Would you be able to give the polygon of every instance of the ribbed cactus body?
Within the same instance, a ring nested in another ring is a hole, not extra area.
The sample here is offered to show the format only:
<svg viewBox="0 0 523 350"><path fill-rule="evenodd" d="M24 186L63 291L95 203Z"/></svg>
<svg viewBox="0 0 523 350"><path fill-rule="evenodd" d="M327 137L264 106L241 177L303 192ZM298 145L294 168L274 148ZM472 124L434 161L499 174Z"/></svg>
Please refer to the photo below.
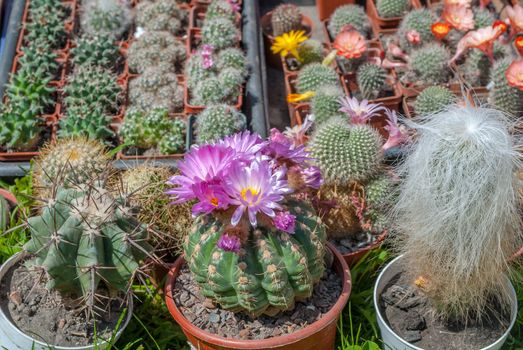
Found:
<svg viewBox="0 0 523 350"><path fill-rule="evenodd" d="M302 15L300 9L296 5L290 4L281 4L274 9L271 16L271 23L273 32L273 36L279 36L285 33L287 33L293 30L300 30L302 27Z"/></svg>
<svg viewBox="0 0 523 350"><path fill-rule="evenodd" d="M494 65L491 71L491 79L493 86L489 91L488 102L492 105L501 110L510 114L514 117L519 117L523 111L523 92L516 87L509 86L505 73L513 60L510 58L505 58L494 63Z"/></svg>
<svg viewBox="0 0 523 350"><path fill-rule="evenodd" d="M7 229L9 225L10 221L10 206L8 201L2 196L0 196L0 232L5 232Z"/></svg>
<svg viewBox="0 0 523 350"><path fill-rule="evenodd" d="M457 98L448 88L441 86L430 86L422 91L417 97L415 101L414 108L417 115L421 116L425 116L436 113L440 112L456 102Z"/></svg>
<svg viewBox="0 0 523 350"><path fill-rule="evenodd" d="M107 69L111 69L116 66L120 55L118 47L112 37L98 36L80 36L76 42L76 46L71 49L72 61L74 65L96 65Z"/></svg>
<svg viewBox="0 0 523 350"><path fill-rule="evenodd" d="M448 64L450 58L450 54L446 48L437 43L430 43L412 51L411 58L411 63L412 69L419 83L427 85L431 85L448 82L451 71Z"/></svg>
<svg viewBox="0 0 523 350"><path fill-rule="evenodd" d="M343 91L339 87L335 86L331 86L327 85L320 88L313 97L311 101L311 111L314 116L315 124L320 125L324 123L333 117L338 116L342 116L342 113L339 111L340 107L340 100L344 95Z"/></svg>
<svg viewBox="0 0 523 350"><path fill-rule="evenodd" d="M146 241L148 235L144 226L130 217L122 203L113 197L112 193L102 187L79 186L72 189L59 188L55 196L42 210L41 215L28 218L28 224L32 238L23 248L28 252L36 255L31 264L44 268L49 278L47 286L65 292L71 292L84 298L87 306L93 306L95 302L95 294L101 281L111 290L125 291L146 252L150 252L151 248Z"/></svg>
<svg viewBox="0 0 523 350"><path fill-rule="evenodd" d="M316 91L321 87L327 85L340 86L340 84L337 73L333 68L325 66L320 63L312 63L303 67L298 75L297 80L297 89L299 93L304 93L310 91Z"/></svg>
<svg viewBox="0 0 523 350"><path fill-rule="evenodd" d="M399 17L403 16L405 12L409 10L410 4L410 0L377 0L376 5L377 11L380 17L386 18Z"/></svg>
<svg viewBox="0 0 523 350"><path fill-rule="evenodd" d="M321 126L316 132L312 140L310 147L312 154L321 170L322 174L327 181L335 181L345 184L354 181L364 181L377 172L379 169L382 157L381 154L381 147L382 141L377 131L371 127L366 125L357 125L351 126L345 119L339 118L332 118L329 122Z"/></svg>
<svg viewBox="0 0 523 350"><path fill-rule="evenodd" d="M382 67L372 63L367 63L360 66L357 72L356 76L358 85L363 98L366 99L374 99L378 98L380 94L386 86L387 71Z"/></svg>
<svg viewBox="0 0 523 350"><path fill-rule="evenodd" d="M320 279L324 270L325 232L322 222L311 207L302 202L290 201L286 203L290 212L296 216L296 229L294 235L262 227L252 229L243 240L242 249L239 253L223 251L216 244L226 228L220 221L210 216L197 217L184 246L185 255L189 268L194 275L203 295L218 302L222 308L246 312L254 316L260 315L270 309L284 310L293 309L295 301L311 296L314 286Z"/></svg>
<svg viewBox="0 0 523 350"><path fill-rule="evenodd" d="M329 21L328 28L330 34L332 38L335 38L345 26L349 25L361 33L365 36L369 34L371 29L370 22L363 7L359 5L355 4L349 4L338 7L331 16Z"/></svg>
<svg viewBox="0 0 523 350"><path fill-rule="evenodd" d="M223 104L219 104L217 105L209 106L197 116L195 133L198 144L213 142L230 135L243 130L247 127L247 120L244 114L238 111L233 107Z"/></svg>
<svg viewBox="0 0 523 350"><path fill-rule="evenodd" d="M399 36L400 41L400 45L403 50L410 51L412 48L420 46L435 40L430 27L439 19L437 17L431 10L422 8L423 9L415 9L406 14L402 20L398 29L397 35ZM408 40L407 33L414 30L419 34L421 41L418 43L413 43Z"/></svg>

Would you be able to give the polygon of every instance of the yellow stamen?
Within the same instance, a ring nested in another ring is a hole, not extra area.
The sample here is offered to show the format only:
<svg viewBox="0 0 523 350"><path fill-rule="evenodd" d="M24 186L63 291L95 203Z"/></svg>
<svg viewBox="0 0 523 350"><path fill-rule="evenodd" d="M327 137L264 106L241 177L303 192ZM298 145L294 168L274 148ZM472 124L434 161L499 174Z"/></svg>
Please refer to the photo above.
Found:
<svg viewBox="0 0 523 350"><path fill-rule="evenodd" d="M242 189L241 193L240 193L242 197L245 201L248 201L247 197L246 199L247 192L250 192L251 196L254 197L258 195L258 191L257 190L250 187Z"/></svg>

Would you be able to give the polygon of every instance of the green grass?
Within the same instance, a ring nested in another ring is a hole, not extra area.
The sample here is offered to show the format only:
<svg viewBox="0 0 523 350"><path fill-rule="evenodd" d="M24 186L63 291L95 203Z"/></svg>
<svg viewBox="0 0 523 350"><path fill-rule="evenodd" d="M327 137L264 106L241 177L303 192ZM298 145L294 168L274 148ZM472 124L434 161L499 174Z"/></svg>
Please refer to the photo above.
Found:
<svg viewBox="0 0 523 350"><path fill-rule="evenodd" d="M373 287L380 269L392 258L386 249L380 249L370 253L361 261L351 269L352 283L352 290L350 299L340 318L338 326L337 350L377 350L382 348L373 305ZM174 321L170 315L159 291L152 284L145 286L133 285L135 294L133 315L127 327L118 341L112 343L110 350L188 350L186 339L181 329ZM13 185L0 182L0 186L11 190L22 204L21 215L13 215L11 222L12 228L22 223L22 217L29 213L31 191L31 178L25 177L17 180ZM514 285L517 291L520 308L518 318L510 337L504 346L502 350L523 350L523 282L523 270ZM28 238L26 232L22 229L17 229L5 234L0 234L0 262L4 261L19 250Z"/></svg>

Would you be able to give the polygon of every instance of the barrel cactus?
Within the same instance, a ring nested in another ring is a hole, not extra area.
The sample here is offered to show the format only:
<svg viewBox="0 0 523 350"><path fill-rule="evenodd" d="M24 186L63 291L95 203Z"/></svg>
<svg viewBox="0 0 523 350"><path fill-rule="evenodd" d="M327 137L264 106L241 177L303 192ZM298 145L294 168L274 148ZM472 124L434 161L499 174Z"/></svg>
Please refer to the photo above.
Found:
<svg viewBox="0 0 523 350"><path fill-rule="evenodd" d="M333 39L347 26L349 25L353 27L362 34L366 36L370 34L371 25L369 20L363 7L356 4L349 4L338 7L331 16L329 21L328 28L329 33Z"/></svg>
<svg viewBox="0 0 523 350"><path fill-rule="evenodd" d="M410 6L410 0L377 0L376 5L377 11L380 17L386 18L399 17L403 16L405 12L407 12Z"/></svg>
<svg viewBox="0 0 523 350"><path fill-rule="evenodd" d="M449 106L456 102L457 98L448 88L441 86L430 86L423 90L417 97L414 104L414 109L417 115L424 116L431 114L440 112L445 109Z"/></svg>
<svg viewBox="0 0 523 350"><path fill-rule="evenodd" d="M508 57L494 63L491 72L491 81L493 85L489 91L488 102L492 105L501 110L508 113L514 117L520 116L523 111L523 93L519 88L511 86L509 84L505 73L513 60Z"/></svg>
<svg viewBox="0 0 523 350"><path fill-rule="evenodd" d="M371 63L365 63L359 67L356 76L357 81L362 97L362 98L371 100L373 99L377 99L383 91L386 86L387 72L384 68L378 65Z"/></svg>
<svg viewBox="0 0 523 350"><path fill-rule="evenodd" d="M308 155L303 146L294 149L290 140L280 133L267 143L263 142L259 136L244 132L209 145L193 148L179 165L180 175L172 177L169 182L175 187L168 191L178 203L197 200L191 211L197 216L184 244L184 251L188 266L204 296L219 304L223 308L246 313L254 317L264 314L274 315L279 311L293 309L295 301L311 296L314 286L324 273L325 230L320 218L316 215L312 207L300 195L295 198L288 195L292 185L284 164L293 169L291 173L304 175L308 165L301 156ZM294 188L295 192L306 191L307 186Z"/></svg>
<svg viewBox="0 0 523 350"><path fill-rule="evenodd" d="M204 143L208 143L216 141L222 138L244 130L247 126L246 116L233 107L223 104L208 106L206 109L197 116L195 131L197 141L199 144Z"/></svg>
<svg viewBox="0 0 523 350"><path fill-rule="evenodd" d="M92 309L96 305L101 281L112 292L118 291L126 293L135 273L139 269L141 262L153 248L147 243L148 233L145 227L131 216L124 203L117 194L107 189L101 180L93 179L90 183L66 188L57 185L55 195L48 199L39 216L30 217L27 222L32 238L24 247L25 251L35 256L30 264L44 269L48 277L47 287L81 297L87 307Z"/></svg>
<svg viewBox="0 0 523 350"><path fill-rule="evenodd" d="M298 93L304 93L310 91L315 91L322 86L327 85L340 86L340 82L338 76L336 72L333 68L323 65L320 63L312 63L303 67L298 75L296 85Z"/></svg>
<svg viewBox="0 0 523 350"><path fill-rule="evenodd" d="M279 36L285 33L287 33L293 30L300 30L302 27L302 15L300 10L297 5L291 4L281 4L274 9L271 16L271 23L273 32L272 35L275 36Z"/></svg>

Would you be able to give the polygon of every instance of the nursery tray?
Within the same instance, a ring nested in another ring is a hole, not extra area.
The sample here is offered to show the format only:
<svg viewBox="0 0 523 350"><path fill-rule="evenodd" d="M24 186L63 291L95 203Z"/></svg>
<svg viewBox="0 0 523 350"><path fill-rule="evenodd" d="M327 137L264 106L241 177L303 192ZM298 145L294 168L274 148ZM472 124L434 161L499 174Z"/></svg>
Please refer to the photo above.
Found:
<svg viewBox="0 0 523 350"><path fill-rule="evenodd" d="M267 137L269 124L268 120L267 107L266 67L263 57L263 45L259 22L260 15L258 1L245 1L242 5L242 44L247 56L250 67L250 76L245 84L242 109L249 121L251 130L258 133L263 137ZM25 5L25 0L16 0L10 15L8 32L5 49L0 61L0 92L3 96L3 91L16 51L16 46L20 31L22 15ZM119 159L112 162L117 169L126 169L135 167L145 163L151 165L166 166L175 168L179 159ZM22 177L28 172L30 165L28 161L0 161L0 177ZM192 128L194 117L190 116L188 121L187 136L187 150L193 142L193 135ZM206 2L197 2L201 5Z"/></svg>

